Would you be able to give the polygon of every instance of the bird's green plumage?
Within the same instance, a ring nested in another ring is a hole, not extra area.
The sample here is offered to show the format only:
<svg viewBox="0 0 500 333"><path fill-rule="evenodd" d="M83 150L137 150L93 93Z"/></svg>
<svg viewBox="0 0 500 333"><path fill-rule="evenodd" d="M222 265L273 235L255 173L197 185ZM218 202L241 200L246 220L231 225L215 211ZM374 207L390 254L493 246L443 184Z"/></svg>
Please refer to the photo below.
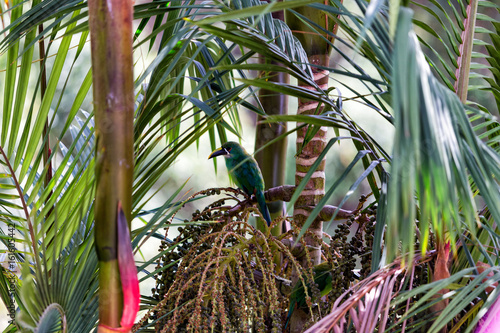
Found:
<svg viewBox="0 0 500 333"><path fill-rule="evenodd" d="M263 178L259 167L255 159L245 151L245 149L235 142L226 142L218 149L213 152L209 157L224 156L227 169L231 177L238 187L244 191L247 195L255 195L260 211L269 226L271 222L271 217L264 198L264 190L265 188Z"/></svg>

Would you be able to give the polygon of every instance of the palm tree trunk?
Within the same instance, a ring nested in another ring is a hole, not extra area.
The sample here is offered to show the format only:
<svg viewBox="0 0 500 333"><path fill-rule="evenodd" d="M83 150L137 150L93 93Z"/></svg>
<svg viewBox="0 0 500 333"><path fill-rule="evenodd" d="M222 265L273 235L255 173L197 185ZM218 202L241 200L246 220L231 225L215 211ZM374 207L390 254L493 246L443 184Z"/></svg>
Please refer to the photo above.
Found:
<svg viewBox="0 0 500 333"><path fill-rule="evenodd" d="M283 185L285 181L287 142L286 138L268 146L254 155L261 169L266 187L266 189ZM259 98L267 114L272 115L278 115L287 114L288 106L288 99L286 95L276 93L262 88L259 92ZM287 128L286 123L274 123L270 124L258 124L256 131L256 140L255 151L272 140L286 132ZM267 203L272 219L283 215L283 201L275 201ZM289 79L288 74L284 73L276 73L268 73L270 81L282 83L288 83ZM272 234L276 236L281 233L282 223L280 223L272 230ZM263 120L260 116L257 120Z"/></svg>
<svg viewBox="0 0 500 333"><path fill-rule="evenodd" d="M326 146L327 142L326 135L327 131L325 127L322 127L311 141L304 146L303 145L307 129L303 128L297 132L297 138L296 145L297 151L301 151L296 160L295 185L300 184L312 165L317 159ZM309 206L316 206L325 194L325 168L326 160L323 159L307 184L294 206L294 222L300 226L304 225L311 211L303 208ZM310 227L309 230L313 235L305 237L306 243L314 247L311 256L314 265L319 264L321 259L321 252L317 243L316 237L322 238L322 220L316 219ZM324 106L318 105L318 102L314 102L306 100L299 100L298 114L308 114L321 113ZM323 71L313 68L316 83L323 89L328 89L328 72ZM323 66L328 66L329 59L329 55L316 55L308 57L310 62Z"/></svg>
<svg viewBox="0 0 500 333"><path fill-rule="evenodd" d="M96 126L97 149L96 154L96 174L97 184L95 206L95 236L96 248L99 261L99 315L100 325L119 328L122 315L123 299L117 256L117 206L120 201L130 227L130 217L132 198L133 166L133 114L134 96L132 50L132 2L119 0L88 0L93 72L93 95Z"/></svg>
<svg viewBox="0 0 500 333"><path fill-rule="evenodd" d="M280 186L285 184L287 143L287 139L286 138L272 144L255 154L256 159L262 172L266 189ZM259 92L259 99L265 111L268 115L282 115L288 113L288 95L281 94L262 88ZM287 131L286 123L258 124L256 130L256 139L255 150L257 150L272 140L278 137ZM275 201L267 203L271 216L273 220L278 217L283 215L283 201ZM289 74L281 72L260 73L270 78L269 81L286 84L289 83ZM273 18L277 19L284 20L284 11L272 12ZM278 236L282 230L282 223L278 223L278 225L271 231L273 235ZM265 221L258 221L259 230L263 230ZM264 57L259 60L265 62ZM264 119L259 116L258 121Z"/></svg>
<svg viewBox="0 0 500 333"><path fill-rule="evenodd" d="M311 211L304 207L317 205L325 193L325 171L326 159L323 159L307 184L294 206L294 221L300 228L304 225ZM326 134L327 132L326 128L322 127L311 141L304 146L303 145L306 132L306 127L297 132L297 142L296 140L297 151L301 151L296 160L295 184L298 186L326 146L327 142ZM309 257L312 261L311 265L318 265L321 261L321 248L318 242L322 237L323 229L323 221L317 218L308 229L311 234L304 236L304 240L309 247L310 253ZM293 313L290 322L290 332L303 332L305 324L309 318L309 314L301 309L296 309ZM313 102L305 100L299 100L298 114L312 114L317 112L321 113L324 106L319 106L317 102ZM313 69L316 83L323 89L328 89L328 72ZM315 55L309 57L310 63L314 63L322 66L328 66L329 59L329 55ZM302 266L308 266L307 257L304 256L298 260ZM292 277L294 284L299 279L296 271Z"/></svg>
<svg viewBox="0 0 500 333"><path fill-rule="evenodd" d="M308 56L309 62L312 66L315 82L323 90L328 89L328 71L321 70L317 67L329 67L331 45L316 31L311 31L310 26L291 14L287 14L287 24L302 44ZM304 145L305 136L307 129L305 128L298 131L296 145L300 153L296 159L295 185L299 184L327 145L326 128L321 127L310 142ZM299 227L303 226L311 212L305 207L317 205L325 193L325 168L326 160L323 160L313 174L294 206L294 221ZM305 241L311 251L309 257L313 263L307 263L306 256L298 259L302 266L319 264L321 260L321 249L318 241L322 239L323 227L323 221L318 218L311 225L308 230L310 234L305 236ZM308 7L300 7L297 11L326 30L336 32L338 26L321 11ZM290 322L290 333L304 332L304 326L308 319L309 314L297 308L293 313ZM298 114L320 114L323 110L324 106L310 100L299 100ZM298 272L292 272L293 284L298 280ZM305 84L298 82L302 86L309 88Z"/></svg>

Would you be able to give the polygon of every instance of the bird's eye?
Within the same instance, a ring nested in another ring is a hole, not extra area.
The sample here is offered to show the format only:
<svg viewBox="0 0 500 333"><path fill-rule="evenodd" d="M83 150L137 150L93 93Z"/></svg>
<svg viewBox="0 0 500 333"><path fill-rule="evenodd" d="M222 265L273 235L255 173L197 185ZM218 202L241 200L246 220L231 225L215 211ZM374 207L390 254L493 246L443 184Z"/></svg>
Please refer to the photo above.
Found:
<svg viewBox="0 0 500 333"><path fill-rule="evenodd" d="M226 153L229 154L230 154L230 152L232 148L227 149L225 148Z"/></svg>

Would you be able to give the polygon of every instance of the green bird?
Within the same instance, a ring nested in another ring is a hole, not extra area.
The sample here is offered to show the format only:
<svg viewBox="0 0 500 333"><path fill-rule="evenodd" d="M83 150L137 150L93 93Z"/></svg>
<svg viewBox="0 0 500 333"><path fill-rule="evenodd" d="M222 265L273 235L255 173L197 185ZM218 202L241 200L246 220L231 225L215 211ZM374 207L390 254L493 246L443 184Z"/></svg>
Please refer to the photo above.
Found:
<svg viewBox="0 0 500 333"><path fill-rule="evenodd" d="M325 262L320 264L313 267L313 276L314 282L317 286L320 292L320 296L322 297L328 294L332 289L332 273L330 264L327 262ZM286 323L285 328L286 328L288 324L292 314L295 308L307 308L306 296L305 289L303 283L299 280L295 285L292 291L290 298L290 302L288 314ZM307 291L308 295L312 297L312 289L310 283L306 283Z"/></svg>
<svg viewBox="0 0 500 333"><path fill-rule="evenodd" d="M231 177L238 187L244 191L248 195L255 195L260 210L269 227L271 223L271 217L264 198L264 181L259 167L255 159L245 151L245 149L235 142L225 142L222 146L211 153L208 159L218 156L224 156L227 169Z"/></svg>

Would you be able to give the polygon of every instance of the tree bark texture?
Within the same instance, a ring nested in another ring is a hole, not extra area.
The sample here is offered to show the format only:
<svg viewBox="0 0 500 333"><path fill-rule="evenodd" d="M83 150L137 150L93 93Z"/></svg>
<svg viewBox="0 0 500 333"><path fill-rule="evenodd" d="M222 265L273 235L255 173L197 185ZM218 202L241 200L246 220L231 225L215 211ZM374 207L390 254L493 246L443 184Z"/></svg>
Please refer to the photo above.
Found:
<svg viewBox="0 0 500 333"><path fill-rule="evenodd" d="M312 140L303 146L307 128L305 127L297 131L296 149L301 152L296 159L295 185L298 186L326 146L327 142L327 127L321 127ZM305 188L296 202L294 206L294 221L299 227L303 225L310 214L310 210L303 208L309 206L316 206L325 194L325 171L326 159L323 159L307 183ZM315 101L299 100L298 114L317 114L322 112L324 106ZM319 87L326 90L328 87L328 71L319 70L313 66L314 78ZM328 67L329 55L317 55L309 57L310 63ZM318 237L322 238L322 220L316 219L310 227L309 230ZM314 265L320 264L321 256L319 248L310 254ZM312 237L306 235L306 243L314 246L319 244ZM299 122L297 126L303 125Z"/></svg>

